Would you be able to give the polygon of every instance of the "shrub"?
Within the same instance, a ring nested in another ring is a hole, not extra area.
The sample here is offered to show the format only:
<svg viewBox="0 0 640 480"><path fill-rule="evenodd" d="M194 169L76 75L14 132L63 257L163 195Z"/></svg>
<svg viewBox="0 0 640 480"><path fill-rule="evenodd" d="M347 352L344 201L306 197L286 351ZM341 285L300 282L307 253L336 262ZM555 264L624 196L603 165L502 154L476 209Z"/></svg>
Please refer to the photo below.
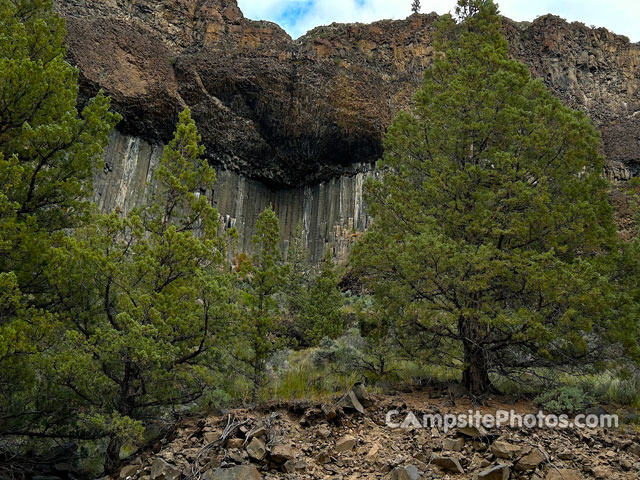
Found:
<svg viewBox="0 0 640 480"><path fill-rule="evenodd" d="M593 398L581 389L576 387L565 387L567 386L554 389L540 395L535 399L535 403L547 411L553 413L559 413L576 414L583 411L593 403Z"/></svg>

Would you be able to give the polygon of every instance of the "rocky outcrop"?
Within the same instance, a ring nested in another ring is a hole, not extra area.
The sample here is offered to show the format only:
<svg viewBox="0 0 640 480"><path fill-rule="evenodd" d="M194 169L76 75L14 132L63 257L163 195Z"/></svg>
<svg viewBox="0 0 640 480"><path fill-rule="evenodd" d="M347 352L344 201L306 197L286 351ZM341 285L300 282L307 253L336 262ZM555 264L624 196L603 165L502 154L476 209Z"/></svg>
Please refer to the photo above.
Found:
<svg viewBox="0 0 640 480"><path fill-rule="evenodd" d="M433 54L430 37L437 15L413 15L405 20L319 27L295 42L275 24L244 19L234 0L67 0L55 3L67 19L69 58L81 69L83 92L88 96L103 87L113 98L116 109L125 116L120 130L154 143L166 141L174 126L177 113L185 105L191 106L213 163L278 186L295 186L341 175L347 165L374 162L381 153L381 140L390 121L400 109L406 108ZM640 162L640 46L603 29L593 29L549 15L530 23L516 23L505 19L505 27L513 52L568 105L586 111L603 131L606 152L616 175L636 173Z"/></svg>
<svg viewBox="0 0 640 480"><path fill-rule="evenodd" d="M408 107L424 71L432 61L431 35L437 15L413 15L406 20L318 27L294 42L277 24L247 20L233 0L55 0L56 7L67 20L69 60L79 67L83 99L104 88L124 118L106 155L106 171L114 170L101 193L105 208L116 205L122 209L142 196L140 183L116 190L128 181L117 173L146 168L127 164L127 141L144 156L158 150L171 136L180 109L189 104L206 146L208 159L220 169L222 182L228 179L231 190L219 201L221 214L245 225L256 215L245 206L278 203L283 229L302 220L309 223L308 235L323 244L335 244L334 232L338 225L342 231L360 230L362 214L351 210L360 197L361 176L381 154L384 133L397 112ZM602 29L593 29L546 15L529 24L503 20L513 54L567 104L587 112L602 132L604 151L608 159L607 175L613 180L625 180L640 172L640 45ZM311 191L313 212L304 218ZM217 191L228 188L221 182ZM240 234L250 239L249 231Z"/></svg>

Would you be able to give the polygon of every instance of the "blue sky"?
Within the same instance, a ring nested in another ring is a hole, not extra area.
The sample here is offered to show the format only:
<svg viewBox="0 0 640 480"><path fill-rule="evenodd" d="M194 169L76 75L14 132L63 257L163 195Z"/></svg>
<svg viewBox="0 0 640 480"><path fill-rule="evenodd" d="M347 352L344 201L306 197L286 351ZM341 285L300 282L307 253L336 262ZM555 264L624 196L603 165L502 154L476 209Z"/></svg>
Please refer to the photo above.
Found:
<svg viewBox="0 0 640 480"><path fill-rule="evenodd" d="M299 37L315 26L329 24L335 22L370 22L382 19L395 19L404 18L410 14L411 0L238 0L239 5L247 18L268 20L278 23L294 38ZM634 42L640 41L640 0L503 0L498 2L502 13L515 20L533 20L536 16L552 13L572 21L580 21L588 25L603 26L616 33L626 35ZM451 11L455 4L456 0L422 0L422 13L434 12L443 13Z"/></svg>

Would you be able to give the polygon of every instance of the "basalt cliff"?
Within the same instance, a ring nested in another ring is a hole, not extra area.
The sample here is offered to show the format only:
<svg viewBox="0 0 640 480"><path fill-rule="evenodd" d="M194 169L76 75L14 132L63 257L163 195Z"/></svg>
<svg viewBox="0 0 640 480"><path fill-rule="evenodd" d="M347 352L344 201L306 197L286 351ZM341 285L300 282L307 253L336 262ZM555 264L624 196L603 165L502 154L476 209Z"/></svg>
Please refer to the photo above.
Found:
<svg viewBox="0 0 640 480"><path fill-rule="evenodd" d="M436 14L414 15L404 20L319 27L294 41L275 23L247 20L233 0L55 0L57 10L67 19L69 61L80 69L81 96L84 100L102 89L112 97L114 109L124 116L105 152L104 169L96 174L96 198L102 210L126 210L145 200L145 185L166 141L170 138L180 109L190 106L206 147L208 160L219 169L219 180L212 197L226 223L239 228L241 249L249 249L255 218L266 205L273 204L281 219L284 247L298 224L302 223L309 248L316 259L329 246L343 256L355 236L368 226L362 198L363 184L381 153L385 130L399 110L407 108L424 72L433 59L432 35ZM503 20L513 56L522 61L567 105L585 111L602 131L604 153L608 161L606 175L613 181L623 181L640 174L640 45L604 29L594 29L547 15L527 24Z"/></svg>

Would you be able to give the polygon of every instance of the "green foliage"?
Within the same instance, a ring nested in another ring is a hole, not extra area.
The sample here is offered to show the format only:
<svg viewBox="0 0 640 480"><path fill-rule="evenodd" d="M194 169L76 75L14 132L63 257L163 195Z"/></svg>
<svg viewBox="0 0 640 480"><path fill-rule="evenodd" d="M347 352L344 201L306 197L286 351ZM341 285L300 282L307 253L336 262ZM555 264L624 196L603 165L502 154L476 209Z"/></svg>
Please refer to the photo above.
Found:
<svg viewBox="0 0 640 480"><path fill-rule="evenodd" d="M290 335L296 338L301 347L316 346L324 337L337 338L344 332L345 316L341 309L344 303L344 298L339 288L340 275L330 251L326 252L324 259L318 268L312 267L308 259L308 252L304 245L304 240L301 227L298 227L294 241L288 251L287 263L289 267L289 273L285 281L285 302L290 324Z"/></svg>
<svg viewBox="0 0 640 480"><path fill-rule="evenodd" d="M82 406L83 416L73 421L73 428L110 439L107 455L107 470L116 467L122 445L136 440L141 432L141 421L161 408L193 403L215 384L215 370L221 360L218 349L226 320L230 313L230 276L225 265L225 241L217 233L217 213L203 195L216 179L213 170L203 158L195 126L188 109L181 114L174 140L167 145L153 178L156 189L151 204L123 218L116 213L97 217L93 223L79 230L55 251L50 276L65 324L65 334L50 356L49 366L45 366L46 376L62 393L65 389L74 403Z"/></svg>
<svg viewBox="0 0 640 480"><path fill-rule="evenodd" d="M239 320L233 333L237 341L232 355L240 364L241 373L251 381L251 399L255 401L260 390L267 382L266 370L269 357L286 345L278 297L281 293L288 270L288 266L284 264L280 247L280 234L278 217L270 206L260 214L256 223L256 233L253 239L254 246L257 252L254 257L241 263L237 271L241 296L241 310Z"/></svg>
<svg viewBox="0 0 640 480"><path fill-rule="evenodd" d="M562 106L538 80L533 80L524 64L510 59L496 6L489 0L460 0L457 21L446 15L437 27L438 51L433 68L428 70L411 112L400 113L390 128L381 165L382 179L368 181L365 198L374 220L372 228L356 247L351 261L367 286L373 291L382 314L409 355L456 368L464 367L463 381L473 394L482 394L491 388L490 371L516 371L535 366L549 366L565 363L584 366L596 360L601 334L613 328L615 289L607 274L613 270L602 254L616 249L615 228L602 169L598 134L585 115Z"/></svg>
<svg viewBox="0 0 640 480"><path fill-rule="evenodd" d="M546 392L535 399L536 404L543 408L545 411L556 414L574 414L584 413L585 409L593 404L593 398L589 395L579 388L564 386Z"/></svg>
<svg viewBox="0 0 640 480"><path fill-rule="evenodd" d="M91 100L79 116L76 107L78 94L77 71L64 61L64 22L53 13L50 0L1 0L0 5L0 148L0 299L0 350L0 435L35 435L44 438L57 435L56 426L48 424L51 419L63 417L73 411L66 392L57 392L44 372L51 367L49 353L58 346L65 326L52 305L57 301L47 280L52 249L63 244L69 229L80 226L88 219L93 207L90 200L93 173L110 131L120 118L109 111L109 100L101 94Z"/></svg>
<svg viewBox="0 0 640 480"><path fill-rule="evenodd" d="M100 94L90 101L79 117L76 107L78 93L77 70L66 63L63 42L65 33L63 21L52 12L50 0L29 0L9 1L3 0L0 4L0 96L3 100L0 109L0 153L20 168L19 180L3 193L16 207L16 215L20 225L18 235L10 254L2 257L0 267L4 271L14 271L23 290L38 292L42 290L41 278L42 262L41 253L45 251L52 235L59 239L63 229L81 225L89 211L93 170L107 140L108 134L120 117L109 112L109 99Z"/></svg>

